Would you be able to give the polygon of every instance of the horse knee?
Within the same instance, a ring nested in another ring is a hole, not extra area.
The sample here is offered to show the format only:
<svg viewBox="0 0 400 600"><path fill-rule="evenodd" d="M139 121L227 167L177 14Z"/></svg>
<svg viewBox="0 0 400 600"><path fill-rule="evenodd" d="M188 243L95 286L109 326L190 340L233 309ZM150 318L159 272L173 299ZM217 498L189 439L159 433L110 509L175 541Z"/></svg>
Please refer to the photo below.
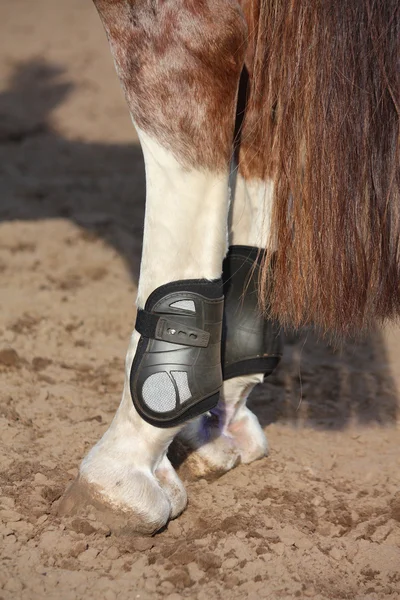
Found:
<svg viewBox="0 0 400 600"><path fill-rule="evenodd" d="M188 167L201 167L215 170L219 167L224 168L228 165L231 152L238 82L243 65L246 46L247 26L237 0L175 0L156 4L150 0L139 0L132 3L127 0L94 0L106 30L117 69L134 122L144 131L174 153L181 163Z"/></svg>

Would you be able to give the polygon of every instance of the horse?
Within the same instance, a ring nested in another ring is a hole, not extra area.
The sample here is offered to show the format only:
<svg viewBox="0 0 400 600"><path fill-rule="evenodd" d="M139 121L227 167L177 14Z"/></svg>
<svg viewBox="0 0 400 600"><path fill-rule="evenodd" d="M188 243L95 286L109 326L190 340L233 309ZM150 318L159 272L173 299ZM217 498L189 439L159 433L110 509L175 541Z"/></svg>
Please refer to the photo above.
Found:
<svg viewBox="0 0 400 600"><path fill-rule="evenodd" d="M277 366L282 352L281 327L312 325L337 337L367 328L372 322L396 317L400 313L399 190L400 7L397 0L119 0L93 0L106 32L117 73L142 147L146 173L146 206L143 247L137 299L138 315L127 353L122 401L108 430L82 461L78 476L61 500L60 514L69 514L89 508L121 530L153 535L186 508L187 492L166 454L174 438L190 450L193 469L200 476L225 473L239 463L250 463L268 454L267 439L256 417L245 404L252 389Z"/></svg>

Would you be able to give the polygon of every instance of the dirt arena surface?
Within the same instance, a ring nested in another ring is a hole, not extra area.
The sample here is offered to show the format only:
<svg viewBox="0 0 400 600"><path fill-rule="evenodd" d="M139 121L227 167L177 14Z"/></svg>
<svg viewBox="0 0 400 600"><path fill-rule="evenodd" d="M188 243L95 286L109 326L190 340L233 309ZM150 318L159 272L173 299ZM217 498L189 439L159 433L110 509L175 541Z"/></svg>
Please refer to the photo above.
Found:
<svg viewBox="0 0 400 600"><path fill-rule="evenodd" d="M90 1L4 0L0 3L1 36L0 95L0 446L0 599L194 599L295 598L364 599L400 598L400 499L399 440L400 330L375 333L338 351L307 333L288 335L284 359L276 375L254 393L252 404L268 434L271 450L270 457L246 467L240 466L217 481L188 481L189 505L185 513L154 538L117 537L93 517L60 519L54 515L61 494L75 475L81 458L105 430L117 408L122 390L124 357L133 323L144 205L144 175L141 154L117 81L102 28Z"/></svg>

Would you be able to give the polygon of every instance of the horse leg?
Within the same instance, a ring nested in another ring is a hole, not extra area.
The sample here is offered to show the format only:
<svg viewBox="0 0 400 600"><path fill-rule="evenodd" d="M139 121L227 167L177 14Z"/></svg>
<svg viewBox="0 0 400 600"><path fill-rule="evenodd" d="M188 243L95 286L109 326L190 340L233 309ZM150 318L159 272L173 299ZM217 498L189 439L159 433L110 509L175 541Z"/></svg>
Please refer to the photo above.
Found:
<svg viewBox="0 0 400 600"><path fill-rule="evenodd" d="M108 430L82 461L78 477L66 494L60 506L61 513L71 513L88 505L114 527L149 533L156 531L186 508L186 493L166 454L172 440L182 427L182 422L201 411L205 404L200 392L217 379L221 386L220 342L217 317L206 317L214 313L223 303L216 292L227 247L228 179L238 81L244 60L246 25L237 3L232 0L175 0L156 4L151 0L94 0L107 33L116 66L142 146L146 170L146 208L142 259L137 302L140 315L127 352L124 389L121 404ZM210 345L215 346L218 358L216 364L207 364ZM204 331L192 327L197 318L204 321ZM178 335L186 336L187 342L175 341ZM185 362L187 357L192 361L190 368ZM167 324L166 330L159 327L162 322Z"/></svg>
<svg viewBox="0 0 400 600"><path fill-rule="evenodd" d="M247 400L254 387L263 381L265 372L242 373L238 376L230 376L225 378L219 402L211 417L206 415L186 425L178 437L184 448L185 461L182 470L188 477L213 476L227 472L239 462L250 463L268 454L268 443L264 432L256 416L246 405ZM236 247L243 248L244 257L251 249L267 247L272 196L272 184L261 180L244 178L240 173L236 180L235 192L230 217L230 240L231 250ZM280 353L280 343L274 345L277 358ZM240 298L234 310L240 312ZM241 260L238 255L236 264L241 265ZM236 265L233 270L234 276L237 270ZM275 331L279 337L278 331L275 327Z"/></svg>
<svg viewBox="0 0 400 600"><path fill-rule="evenodd" d="M269 356L264 362L262 371L256 373L257 367L244 366L239 376L234 376L234 371L229 373L226 366L226 379L224 383L221 407L224 426L233 438L240 454L241 462L248 463L268 455L268 443L264 432L256 416L246 405L247 399L256 385L263 382L265 376L271 373L279 361L282 350L280 329L276 322L261 318L255 321L255 329L264 328L264 338L260 350L267 352ZM256 255L258 249L271 248L272 244L269 238L272 206L273 188L272 182L246 177L240 171L237 177L235 199L232 207L230 241L232 254L235 259L228 275L235 277L243 262L242 256L250 253ZM252 274L253 288L246 282L242 290L243 296L248 299L250 295L258 296L258 270ZM243 247L242 254L233 249ZM257 299L251 309L257 310ZM241 353L247 354L244 346ZM246 313L246 302L242 308Z"/></svg>

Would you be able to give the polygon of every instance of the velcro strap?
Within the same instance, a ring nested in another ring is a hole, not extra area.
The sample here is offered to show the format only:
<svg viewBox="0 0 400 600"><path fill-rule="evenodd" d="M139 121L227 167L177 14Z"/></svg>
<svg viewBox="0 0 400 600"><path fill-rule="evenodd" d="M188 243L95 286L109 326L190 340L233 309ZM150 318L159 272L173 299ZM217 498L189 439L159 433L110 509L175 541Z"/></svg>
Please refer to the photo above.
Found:
<svg viewBox="0 0 400 600"><path fill-rule="evenodd" d="M137 315L135 329L144 337L170 342L177 344L196 347L207 347L209 343L210 333L206 331L180 323L163 315L158 315L145 310L139 309Z"/></svg>

